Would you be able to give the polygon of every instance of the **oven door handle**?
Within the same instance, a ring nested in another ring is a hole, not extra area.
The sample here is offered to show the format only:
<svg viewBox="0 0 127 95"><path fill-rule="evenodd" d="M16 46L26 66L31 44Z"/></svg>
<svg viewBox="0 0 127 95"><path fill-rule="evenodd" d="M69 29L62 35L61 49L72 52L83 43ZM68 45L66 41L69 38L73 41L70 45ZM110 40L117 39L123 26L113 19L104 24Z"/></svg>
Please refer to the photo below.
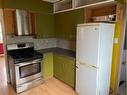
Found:
<svg viewBox="0 0 127 95"><path fill-rule="evenodd" d="M36 60L25 62L19 63L15 65L18 67L25 66L30 64L34 64L42 61L42 59L36 59Z"/></svg>

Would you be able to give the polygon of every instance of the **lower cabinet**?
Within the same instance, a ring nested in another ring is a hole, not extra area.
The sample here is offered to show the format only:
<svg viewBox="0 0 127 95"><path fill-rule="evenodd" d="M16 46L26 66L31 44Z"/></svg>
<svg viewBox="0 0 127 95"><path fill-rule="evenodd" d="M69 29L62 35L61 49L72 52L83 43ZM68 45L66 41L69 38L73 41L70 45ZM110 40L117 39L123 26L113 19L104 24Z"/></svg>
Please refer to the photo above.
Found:
<svg viewBox="0 0 127 95"><path fill-rule="evenodd" d="M75 82L75 59L72 58L67 56L58 54L54 54L54 61L53 59L54 63L54 76L58 79L64 82L74 88Z"/></svg>
<svg viewBox="0 0 127 95"><path fill-rule="evenodd" d="M43 57L42 66L43 70L43 74L42 74L44 78L44 80L51 79L49 78L53 77L53 53L44 53Z"/></svg>

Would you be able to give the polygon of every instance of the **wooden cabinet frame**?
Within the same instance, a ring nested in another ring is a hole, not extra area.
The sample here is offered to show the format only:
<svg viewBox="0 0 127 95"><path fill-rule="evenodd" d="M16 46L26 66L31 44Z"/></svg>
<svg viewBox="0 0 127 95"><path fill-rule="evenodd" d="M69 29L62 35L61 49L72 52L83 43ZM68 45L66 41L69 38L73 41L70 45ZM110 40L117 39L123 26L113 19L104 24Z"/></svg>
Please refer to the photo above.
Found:
<svg viewBox="0 0 127 95"><path fill-rule="evenodd" d="M16 16L15 11L17 9L9 9L5 8L4 10L3 8L3 12L5 27L5 34L8 35L13 35L13 36L17 35L17 27L16 22L17 24L16 20ZM35 33L35 26L34 23L35 25L34 21L35 23L34 13L31 13L30 11L26 11L28 12L28 19L29 27L30 35L34 35Z"/></svg>
<svg viewBox="0 0 127 95"><path fill-rule="evenodd" d="M110 21L113 22L117 22L121 20L122 20L123 14L123 6L120 4L110 4L112 5L99 6L87 8L84 9L85 13L84 11L85 15L85 22L95 22L91 19L94 17L103 16L112 15L116 15L116 17L114 21Z"/></svg>

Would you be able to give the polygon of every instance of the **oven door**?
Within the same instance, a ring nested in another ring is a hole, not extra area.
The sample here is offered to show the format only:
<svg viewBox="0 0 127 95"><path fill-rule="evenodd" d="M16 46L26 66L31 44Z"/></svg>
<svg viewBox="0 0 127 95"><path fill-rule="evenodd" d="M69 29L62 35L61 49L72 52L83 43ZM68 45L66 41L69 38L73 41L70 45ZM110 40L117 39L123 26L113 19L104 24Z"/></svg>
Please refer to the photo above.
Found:
<svg viewBox="0 0 127 95"><path fill-rule="evenodd" d="M28 82L29 82L35 79L42 77L42 68L41 59L36 59L36 60L25 62L17 64L15 64L15 67L16 71L15 69L16 73L16 85L22 84Z"/></svg>

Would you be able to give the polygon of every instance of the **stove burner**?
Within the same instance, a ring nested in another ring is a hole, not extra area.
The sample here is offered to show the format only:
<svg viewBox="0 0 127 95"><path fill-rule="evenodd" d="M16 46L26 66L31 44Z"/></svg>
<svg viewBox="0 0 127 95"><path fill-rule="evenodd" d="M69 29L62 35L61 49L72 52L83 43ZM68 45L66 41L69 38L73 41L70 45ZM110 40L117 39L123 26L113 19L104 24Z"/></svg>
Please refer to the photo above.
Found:
<svg viewBox="0 0 127 95"><path fill-rule="evenodd" d="M8 52L11 57L12 57L14 61L14 65L15 64L28 61L36 59L39 59L43 57L41 53L31 50L26 49L28 50L26 51L27 50L22 51L20 50L10 51Z"/></svg>

